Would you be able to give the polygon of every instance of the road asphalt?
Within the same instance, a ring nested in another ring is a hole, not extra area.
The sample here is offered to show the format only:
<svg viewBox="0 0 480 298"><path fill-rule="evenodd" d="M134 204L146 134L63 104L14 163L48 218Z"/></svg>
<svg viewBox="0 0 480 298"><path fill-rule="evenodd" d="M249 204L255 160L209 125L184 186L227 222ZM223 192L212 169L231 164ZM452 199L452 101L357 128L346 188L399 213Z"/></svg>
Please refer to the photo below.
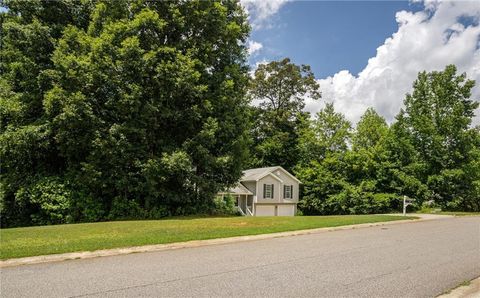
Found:
<svg viewBox="0 0 480 298"><path fill-rule="evenodd" d="M464 282L480 276L480 217L455 217L425 221L329 232L218 245L116 256L1 268L0 297L230 297L434 297Z"/></svg>

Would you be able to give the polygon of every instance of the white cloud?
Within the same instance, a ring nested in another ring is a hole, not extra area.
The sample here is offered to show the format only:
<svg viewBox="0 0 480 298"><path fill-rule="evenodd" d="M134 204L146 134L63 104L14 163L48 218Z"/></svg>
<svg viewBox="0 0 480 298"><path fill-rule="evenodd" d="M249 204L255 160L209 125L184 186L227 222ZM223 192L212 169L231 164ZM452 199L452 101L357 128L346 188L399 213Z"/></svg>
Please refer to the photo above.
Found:
<svg viewBox="0 0 480 298"><path fill-rule="evenodd" d="M247 44L248 52L248 53L251 57L253 55L263 48L263 45L260 43L255 41L249 40Z"/></svg>
<svg viewBox="0 0 480 298"><path fill-rule="evenodd" d="M268 22L271 17L277 13L280 9L288 0L240 0L241 4L248 13L249 15L249 20L251 25L254 30L263 28L263 27L271 25Z"/></svg>
<svg viewBox="0 0 480 298"><path fill-rule="evenodd" d="M472 98L480 101L480 2L472 1L457 2L449 1L428 0L425 11L414 12L401 11L396 14L396 19L399 26L398 31L389 38L378 48L376 56L370 59L366 67L356 76L352 75L348 70L343 70L330 77L319 80L322 89L323 99L319 101L307 100L306 109L314 114L323 106L325 101L334 102L335 108L346 115L348 119L355 123L368 107L373 107L390 122L394 120L394 116L398 113L403 104L403 100L407 92L411 92L413 82L416 78L419 71L442 70L448 64L455 64L460 72L466 72L468 77L477 81L477 85L473 91ZM469 17L472 22L466 26L459 21L460 17ZM480 108L473 123L480 124Z"/></svg>
<svg viewBox="0 0 480 298"><path fill-rule="evenodd" d="M271 61L265 60L267 59L263 59L259 61L254 62L256 63L250 66L249 74L251 78L255 77L254 76L255 72L260 65L269 63ZM260 101L256 100L254 102L258 103Z"/></svg>

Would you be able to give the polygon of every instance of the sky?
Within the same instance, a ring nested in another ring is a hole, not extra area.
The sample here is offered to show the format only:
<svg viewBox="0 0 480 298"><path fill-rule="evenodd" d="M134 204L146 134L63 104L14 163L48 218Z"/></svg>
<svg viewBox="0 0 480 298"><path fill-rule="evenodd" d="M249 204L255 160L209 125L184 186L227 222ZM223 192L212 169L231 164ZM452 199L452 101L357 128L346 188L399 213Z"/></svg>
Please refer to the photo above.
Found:
<svg viewBox="0 0 480 298"><path fill-rule="evenodd" d="M297 1L275 0L241 0L242 5L249 15L252 31L247 45L250 53L249 63L253 69L261 63L288 57L297 64L307 64L311 66L322 90L322 100L316 101L307 98L305 109L313 114L319 111L326 102L333 102L336 109L346 115L347 118L355 124L368 107L374 108L391 123L402 107L406 92L411 92L413 83L419 71L443 70L447 64L455 64L460 72L466 72L469 78L477 80L477 85L473 91L472 98L480 102L480 0L460 1L421 0L409 1ZM474 120L474 124L480 124L480 108Z"/></svg>

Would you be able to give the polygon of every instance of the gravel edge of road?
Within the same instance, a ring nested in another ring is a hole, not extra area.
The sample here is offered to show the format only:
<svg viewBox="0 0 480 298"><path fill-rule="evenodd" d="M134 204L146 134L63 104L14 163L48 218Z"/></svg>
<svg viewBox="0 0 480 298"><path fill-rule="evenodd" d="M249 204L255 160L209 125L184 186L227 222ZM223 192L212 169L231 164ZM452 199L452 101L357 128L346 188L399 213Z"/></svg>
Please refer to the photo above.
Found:
<svg viewBox="0 0 480 298"><path fill-rule="evenodd" d="M472 280L466 285L461 285L451 290L447 293L442 294L436 297L439 298L471 298L480 297L480 277L477 278Z"/></svg>

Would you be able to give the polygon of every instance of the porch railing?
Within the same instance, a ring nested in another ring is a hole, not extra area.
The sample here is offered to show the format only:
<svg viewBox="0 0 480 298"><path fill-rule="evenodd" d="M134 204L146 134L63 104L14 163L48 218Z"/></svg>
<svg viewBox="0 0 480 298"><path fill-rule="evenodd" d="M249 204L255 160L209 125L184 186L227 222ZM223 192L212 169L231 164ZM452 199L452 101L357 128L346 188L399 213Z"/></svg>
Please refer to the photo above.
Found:
<svg viewBox="0 0 480 298"><path fill-rule="evenodd" d="M240 206L237 206L238 209L240 213L244 216L246 216L245 212L244 212Z"/></svg>

